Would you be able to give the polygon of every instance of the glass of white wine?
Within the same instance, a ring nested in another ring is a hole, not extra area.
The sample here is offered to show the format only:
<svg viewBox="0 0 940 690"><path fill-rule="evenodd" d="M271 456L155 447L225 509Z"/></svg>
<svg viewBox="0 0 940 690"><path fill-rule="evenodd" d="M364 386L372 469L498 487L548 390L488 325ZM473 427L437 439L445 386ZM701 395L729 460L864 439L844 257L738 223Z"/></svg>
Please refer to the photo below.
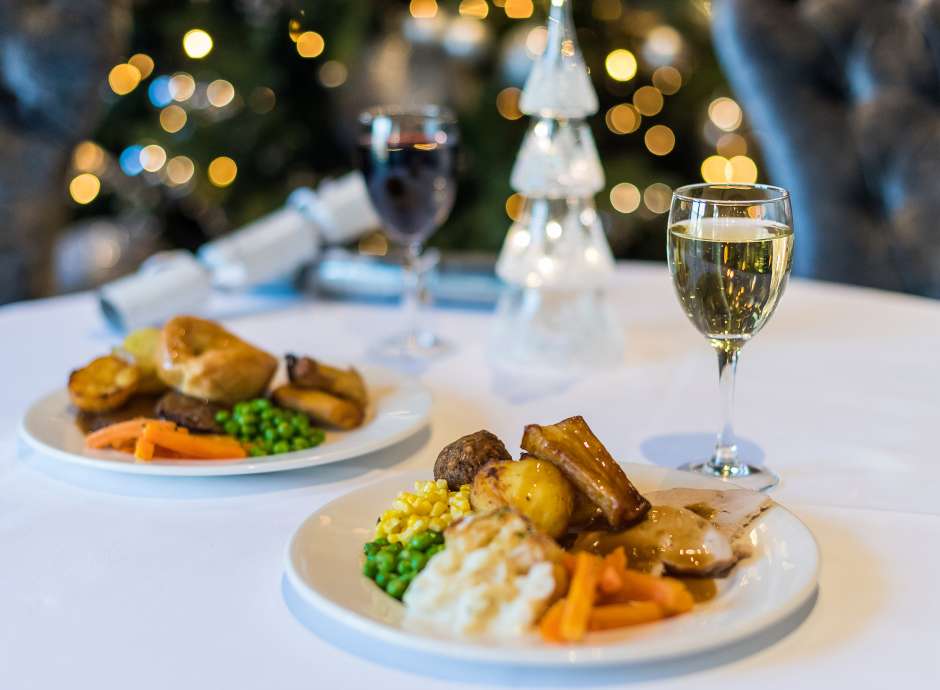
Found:
<svg viewBox="0 0 940 690"><path fill-rule="evenodd" d="M790 198L785 188L764 185L725 184L696 184L682 187L674 191L668 222L667 255L674 286L681 305L692 324L702 333L717 352L723 421L713 456L707 461L689 463L682 468L718 477L758 490L770 488L778 483L778 477L767 468L746 464L739 459L732 423L736 367L741 349L766 323L776 308L785 287L792 264L793 238Z"/></svg>

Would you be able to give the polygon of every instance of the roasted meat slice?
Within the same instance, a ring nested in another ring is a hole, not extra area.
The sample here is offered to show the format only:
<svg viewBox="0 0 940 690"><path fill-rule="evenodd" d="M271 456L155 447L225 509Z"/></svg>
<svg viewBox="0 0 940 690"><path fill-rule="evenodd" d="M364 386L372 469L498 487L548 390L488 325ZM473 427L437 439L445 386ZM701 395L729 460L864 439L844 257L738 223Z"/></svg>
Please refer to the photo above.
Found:
<svg viewBox="0 0 940 690"><path fill-rule="evenodd" d="M160 417L171 421L192 431L218 434L224 431L221 426L215 419L216 414L224 408L220 405L208 402L201 399L185 395L176 391L172 391L163 395L156 404L155 413Z"/></svg>
<svg viewBox="0 0 940 690"><path fill-rule="evenodd" d="M440 451L434 466L434 479L446 479L451 490L458 490L463 484L471 484L478 470L489 461L504 460L511 460L512 457L500 439L487 430L482 430L462 437L447 445Z"/></svg>
<svg viewBox="0 0 940 690"><path fill-rule="evenodd" d="M364 410L368 402L368 396L362 377L355 368L341 369L327 365L305 356L299 357L289 353L286 357L288 376L292 385L301 388L320 390L353 402Z"/></svg>
<svg viewBox="0 0 940 690"><path fill-rule="evenodd" d="M602 510L611 528L619 530L641 519L649 509L650 505L628 479L621 468L593 433L581 416L575 416L549 426L531 425L526 426L521 444L522 448L534 457L554 463L575 486Z"/></svg>

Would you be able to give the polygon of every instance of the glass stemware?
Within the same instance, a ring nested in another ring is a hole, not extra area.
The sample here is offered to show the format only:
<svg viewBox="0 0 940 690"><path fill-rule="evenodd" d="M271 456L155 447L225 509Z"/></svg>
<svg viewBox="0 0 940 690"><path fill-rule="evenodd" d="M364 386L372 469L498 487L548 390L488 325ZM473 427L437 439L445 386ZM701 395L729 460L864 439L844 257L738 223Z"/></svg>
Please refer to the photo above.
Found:
<svg viewBox="0 0 940 690"><path fill-rule="evenodd" d="M668 262L679 301L689 319L717 352L723 421L713 456L705 462L690 463L682 468L733 481L753 489L766 489L778 484L779 478L767 468L746 464L739 459L732 421L736 369L741 349L765 324L773 313L785 288L792 262L793 234L789 193L782 188L765 185L724 184L695 184L674 191L668 222L667 247Z"/></svg>
<svg viewBox="0 0 940 690"><path fill-rule="evenodd" d="M365 111L359 116L360 134L358 145L358 157L370 197L389 237L401 246L404 254L403 317L407 327L404 332L379 344L378 353L386 357L408 360L420 360L437 356L447 349L446 344L426 326L425 315L429 300L426 282L428 267L422 257L424 243L450 214L456 196L456 165L458 134L455 116L446 109L436 105L412 108L376 107Z"/></svg>

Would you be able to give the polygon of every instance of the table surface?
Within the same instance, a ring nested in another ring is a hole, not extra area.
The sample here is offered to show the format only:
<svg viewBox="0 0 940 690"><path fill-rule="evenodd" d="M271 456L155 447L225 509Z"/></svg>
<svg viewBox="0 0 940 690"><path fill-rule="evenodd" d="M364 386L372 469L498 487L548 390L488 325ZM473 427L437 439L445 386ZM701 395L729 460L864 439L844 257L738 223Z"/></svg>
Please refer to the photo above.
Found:
<svg viewBox="0 0 940 690"><path fill-rule="evenodd" d="M620 264L610 294L625 327L626 351L622 365L551 391L526 390L491 372L486 355L487 312L437 311L435 327L459 345L454 355L436 362L419 375L435 397L431 428L387 451L330 466L270 475L206 479L133 477L62 465L28 450L16 438L17 421L35 397L64 384L66 371L108 349L118 338L103 325L92 296L85 294L0 308L4 391L0 410L0 687L11 690L34 688L325 688L556 687L747 688L935 686L940 674L940 513L937 426L940 421L940 302L853 288L793 280L771 324L744 350L740 367L736 421L746 454L774 466L784 479L773 495L806 522L820 542L823 565L817 599L790 620L755 639L724 650L676 662L574 673L464 666L377 646L312 614L283 582L283 554L289 536L308 514L342 493L401 469L430 468L439 448L458 436L484 427L513 442L525 424L583 414L616 458L670 466L709 453L719 416L714 355L681 314L663 265ZM273 351L301 351L339 361L362 360L369 343L399 325L394 307L305 301L295 297L217 297L209 310L241 335Z"/></svg>

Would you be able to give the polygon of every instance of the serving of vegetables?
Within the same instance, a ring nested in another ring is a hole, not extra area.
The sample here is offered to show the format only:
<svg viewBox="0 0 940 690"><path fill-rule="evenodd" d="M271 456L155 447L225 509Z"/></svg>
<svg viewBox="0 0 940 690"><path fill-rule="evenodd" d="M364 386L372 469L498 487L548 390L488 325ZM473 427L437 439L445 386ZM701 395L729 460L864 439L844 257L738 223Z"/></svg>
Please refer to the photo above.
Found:
<svg viewBox="0 0 940 690"><path fill-rule="evenodd" d="M259 398L254 400L237 403L231 410L221 410L216 413L215 419L223 428L226 434L239 439L247 448L248 454L254 457L292 452L314 447L324 442L325 434L321 429L312 427L309 419L305 414L280 408L272 404L268 399Z"/></svg>
<svg viewBox="0 0 940 690"><path fill-rule="evenodd" d="M363 567L363 574L372 580L390 596L400 600L404 595L414 577L423 570L430 558L445 548L443 534L437 531L425 531L413 537L404 545L401 541L390 543L386 538L379 538L363 545L365 560Z"/></svg>

